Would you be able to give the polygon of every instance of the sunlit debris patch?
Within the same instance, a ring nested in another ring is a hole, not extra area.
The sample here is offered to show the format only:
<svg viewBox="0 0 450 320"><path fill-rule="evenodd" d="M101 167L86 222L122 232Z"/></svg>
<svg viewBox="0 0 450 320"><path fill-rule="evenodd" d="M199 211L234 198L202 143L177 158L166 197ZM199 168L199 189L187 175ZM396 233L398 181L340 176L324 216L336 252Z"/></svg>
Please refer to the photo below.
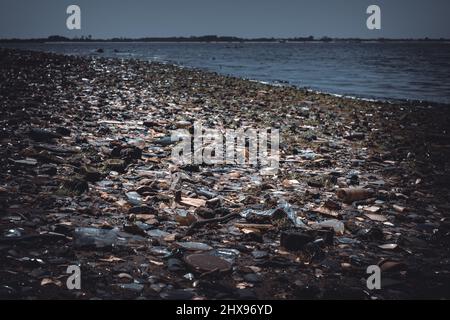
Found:
<svg viewBox="0 0 450 320"><path fill-rule="evenodd" d="M212 129L203 127L202 122L194 122L193 134L187 129L180 129L172 131L171 138L176 144L172 149L172 161L180 165L195 164L220 165L220 164L245 166L244 165L261 168L277 170L279 166L279 130L272 128L257 129L253 128L225 129Z"/></svg>

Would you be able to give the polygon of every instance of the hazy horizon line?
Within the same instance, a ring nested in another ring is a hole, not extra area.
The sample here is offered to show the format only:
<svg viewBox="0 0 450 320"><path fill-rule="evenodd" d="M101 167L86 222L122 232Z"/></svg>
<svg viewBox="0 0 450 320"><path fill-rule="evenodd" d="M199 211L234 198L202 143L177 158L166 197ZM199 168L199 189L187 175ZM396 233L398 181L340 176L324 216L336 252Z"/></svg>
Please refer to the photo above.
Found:
<svg viewBox="0 0 450 320"><path fill-rule="evenodd" d="M271 36L261 37L253 37L221 36L216 35L184 36L173 36L157 37L153 36L137 37L121 37L99 38L94 38L90 35L84 36L68 37L57 35L52 35L45 37L23 38L20 37L0 38L0 42L11 42L15 41L24 42L65 42L63 41L72 42L138 42L136 41L145 42L170 41L177 40L175 41L194 42L231 42L235 41L239 42L274 41L302 41L300 42L315 41L325 42L334 41L450 41L450 38L437 38L423 37L419 38L383 37L334 37L324 36L320 37L308 36L284 37L275 37Z"/></svg>

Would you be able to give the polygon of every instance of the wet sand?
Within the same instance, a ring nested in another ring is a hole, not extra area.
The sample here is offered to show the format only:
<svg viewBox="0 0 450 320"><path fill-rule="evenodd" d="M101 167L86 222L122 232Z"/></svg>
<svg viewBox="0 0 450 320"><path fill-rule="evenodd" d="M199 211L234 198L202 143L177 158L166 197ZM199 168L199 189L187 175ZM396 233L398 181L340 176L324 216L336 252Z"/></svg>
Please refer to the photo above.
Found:
<svg viewBox="0 0 450 320"><path fill-rule="evenodd" d="M0 185L0 298L79 299L101 298L196 299L248 298L259 299L342 299L449 298L450 135L448 129L450 110L449 106L408 103L387 103L345 99L288 87L276 87L206 72L141 61L75 57L43 53L0 49L1 156ZM280 129L280 168L276 176L262 176L258 169L250 166L202 165L178 166L171 161L171 146L164 143L174 129L191 127L197 119L210 128L226 129L271 127ZM67 290L68 265L81 266L82 290ZM377 264L381 270L381 290L368 290L366 268ZM358 188L363 195L353 202L342 193L349 188ZM301 225L294 225L288 215L298 216Z"/></svg>

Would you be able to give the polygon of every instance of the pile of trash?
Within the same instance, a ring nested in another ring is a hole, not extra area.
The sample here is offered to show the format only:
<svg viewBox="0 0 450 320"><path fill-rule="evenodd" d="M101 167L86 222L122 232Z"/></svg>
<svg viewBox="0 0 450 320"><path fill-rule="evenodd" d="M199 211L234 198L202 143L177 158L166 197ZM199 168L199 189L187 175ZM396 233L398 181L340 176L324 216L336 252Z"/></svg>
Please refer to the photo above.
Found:
<svg viewBox="0 0 450 320"><path fill-rule="evenodd" d="M138 61L80 57L0 49L0 99L2 114L0 121L0 206L1 298L41 298L252 299L312 299L333 298L380 299L428 297L449 298L450 180L450 135L448 131L450 109L439 106L396 104L345 99L288 87L277 87L180 67ZM173 146L171 131L182 128L190 131L197 120L210 128L221 130L243 128L275 128L280 130L280 165L274 174L263 174L259 167L247 165L175 164L170 156ZM72 265L80 266L82 289L70 290L66 287L67 268ZM382 271L380 291L367 288L367 268L374 265Z"/></svg>

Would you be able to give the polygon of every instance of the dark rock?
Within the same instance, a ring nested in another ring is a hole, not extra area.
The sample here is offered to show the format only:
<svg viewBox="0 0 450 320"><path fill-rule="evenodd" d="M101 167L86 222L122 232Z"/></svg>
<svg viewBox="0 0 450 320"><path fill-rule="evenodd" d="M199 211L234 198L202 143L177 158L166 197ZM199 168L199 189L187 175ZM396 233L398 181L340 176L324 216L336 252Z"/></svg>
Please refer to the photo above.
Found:
<svg viewBox="0 0 450 320"><path fill-rule="evenodd" d="M358 232L358 236L360 239L364 239L372 241L380 241L384 239L384 235L382 229L378 227L373 227L368 230L361 230Z"/></svg>
<svg viewBox="0 0 450 320"><path fill-rule="evenodd" d="M139 194L143 196L154 194L156 190L155 189L154 187L148 186L142 186L138 188L137 187L136 192Z"/></svg>
<svg viewBox="0 0 450 320"><path fill-rule="evenodd" d="M129 162L135 160L140 159L142 155L142 151L140 148L133 146L130 147L126 146L125 147L121 146L118 146L114 147L111 153L111 157L124 160Z"/></svg>
<svg viewBox="0 0 450 320"><path fill-rule="evenodd" d="M222 216L220 217L225 216L231 213L230 209L229 209L225 207L221 207L214 210L215 215Z"/></svg>
<svg viewBox="0 0 450 320"><path fill-rule="evenodd" d="M311 117L310 116L310 109L307 107L301 107L297 109L297 113L301 116L307 118Z"/></svg>
<svg viewBox="0 0 450 320"><path fill-rule="evenodd" d="M315 141L313 140L317 140L317 135L312 133L308 133L304 135L305 140L306 140L310 142Z"/></svg>
<svg viewBox="0 0 450 320"><path fill-rule="evenodd" d="M325 251L322 249L324 241L321 238L320 240L312 242L306 244L304 248L304 251L310 255L312 261L322 261L325 257Z"/></svg>
<svg viewBox="0 0 450 320"><path fill-rule="evenodd" d="M256 250L252 251L252 256L256 259L262 259L268 257L268 252L259 250Z"/></svg>
<svg viewBox="0 0 450 320"><path fill-rule="evenodd" d="M215 211L209 208L204 207L200 207L195 210L195 214L202 218L206 219L210 219L215 217L216 216Z"/></svg>
<svg viewBox="0 0 450 320"><path fill-rule="evenodd" d="M333 245L334 243L334 238L335 232L333 228L322 228L313 232L315 238L319 239L323 239L324 246L325 245Z"/></svg>
<svg viewBox="0 0 450 320"><path fill-rule="evenodd" d="M282 232L281 235L280 242L281 246L288 250L292 251L296 251L303 250L307 244L313 241L314 241L314 237L306 233L302 232Z"/></svg>
<svg viewBox="0 0 450 320"><path fill-rule="evenodd" d="M53 165L45 165L39 169L39 174L47 175L52 176L56 175L57 173L57 167Z"/></svg>
<svg viewBox="0 0 450 320"><path fill-rule="evenodd" d="M142 150L136 147L128 147L130 148L125 148L120 151L120 158L128 161L137 160L141 158L142 154Z"/></svg>
<svg viewBox="0 0 450 320"><path fill-rule="evenodd" d="M418 223L424 223L426 219L424 217L417 214L410 214L406 216L407 219L413 222Z"/></svg>
<svg viewBox="0 0 450 320"><path fill-rule="evenodd" d="M185 171L192 172L200 172L201 170L200 166L197 164L186 164L188 165L184 165L179 168L183 170Z"/></svg>
<svg viewBox="0 0 450 320"><path fill-rule="evenodd" d="M169 258L167 263L168 267L168 270L172 272L177 272L185 270L184 265L184 264L181 260L173 258Z"/></svg>
<svg viewBox="0 0 450 320"><path fill-rule="evenodd" d="M214 209L220 207L222 202L220 198L214 198L206 201L206 206L209 208Z"/></svg>
<svg viewBox="0 0 450 320"><path fill-rule="evenodd" d="M243 277L245 281L252 283L257 283L262 281L262 276L254 273L249 273L251 274L247 274Z"/></svg>
<svg viewBox="0 0 450 320"><path fill-rule="evenodd" d="M157 214L157 210L155 208L144 205L140 206L137 206L130 208L128 213L131 214Z"/></svg>
<svg viewBox="0 0 450 320"><path fill-rule="evenodd" d="M264 241L263 237L261 234L261 233L256 232L252 232L243 235L243 240L247 242L252 242L263 243Z"/></svg>
<svg viewBox="0 0 450 320"><path fill-rule="evenodd" d="M324 184L322 180L323 179L317 178L313 178L309 179L307 183L308 183L309 186L316 188L321 188L325 185Z"/></svg>
<svg viewBox="0 0 450 320"><path fill-rule="evenodd" d="M189 267L191 267L194 271L201 272L210 272L216 270L224 272L231 270L231 263L226 260L219 257L206 254L192 254L185 257L185 261Z"/></svg>
<svg viewBox="0 0 450 320"><path fill-rule="evenodd" d="M169 135L168 137L164 137L157 140L154 143L161 146L168 146L177 143L177 141L173 141L171 137Z"/></svg>
<svg viewBox="0 0 450 320"><path fill-rule="evenodd" d="M146 120L148 121L144 121L143 124L145 126L149 128L158 127L159 125L159 123L154 121Z"/></svg>
<svg viewBox="0 0 450 320"><path fill-rule="evenodd" d="M112 132L110 128L106 126L100 126L98 130L97 131L98 134L102 135L111 134L111 132Z"/></svg>
<svg viewBox="0 0 450 320"><path fill-rule="evenodd" d="M101 180L102 176L103 176L99 171L92 167L88 166L85 166L81 168L81 172L87 181L91 182L95 182Z"/></svg>
<svg viewBox="0 0 450 320"><path fill-rule="evenodd" d="M55 133L48 130L37 128L32 128L29 132L29 134L30 138L36 141L43 142L50 142L54 139L61 138L61 135Z"/></svg>
<svg viewBox="0 0 450 320"><path fill-rule="evenodd" d="M125 161L120 159L109 159L105 161L104 166L106 170L111 171L115 171L121 173L123 173L125 170L127 166Z"/></svg>
<svg viewBox="0 0 450 320"><path fill-rule="evenodd" d="M359 185L359 178L358 174L357 174L353 172L351 173L349 173L346 177L348 180L348 184L351 185Z"/></svg>
<svg viewBox="0 0 450 320"><path fill-rule="evenodd" d="M136 224L126 224L128 225L124 225L123 230L128 233L145 237L147 236L147 234L144 229L141 228L140 225Z"/></svg>
<svg viewBox="0 0 450 320"><path fill-rule="evenodd" d="M337 202L333 200L329 199L327 200L326 200L324 204L328 209L335 210L340 210L341 208L341 207L340 203Z"/></svg>
<svg viewBox="0 0 450 320"><path fill-rule="evenodd" d="M61 136L65 136L67 137L71 135L71 130L65 127L57 127L56 129L56 133L60 134Z"/></svg>
<svg viewBox="0 0 450 320"><path fill-rule="evenodd" d="M66 235L70 235L72 234L74 230L73 226L62 224L56 224L53 231L57 233L65 234Z"/></svg>
<svg viewBox="0 0 450 320"><path fill-rule="evenodd" d="M74 177L74 178L67 180L63 183L62 188L64 191L78 195L80 195L89 190L89 187L88 183L84 180L78 177Z"/></svg>

